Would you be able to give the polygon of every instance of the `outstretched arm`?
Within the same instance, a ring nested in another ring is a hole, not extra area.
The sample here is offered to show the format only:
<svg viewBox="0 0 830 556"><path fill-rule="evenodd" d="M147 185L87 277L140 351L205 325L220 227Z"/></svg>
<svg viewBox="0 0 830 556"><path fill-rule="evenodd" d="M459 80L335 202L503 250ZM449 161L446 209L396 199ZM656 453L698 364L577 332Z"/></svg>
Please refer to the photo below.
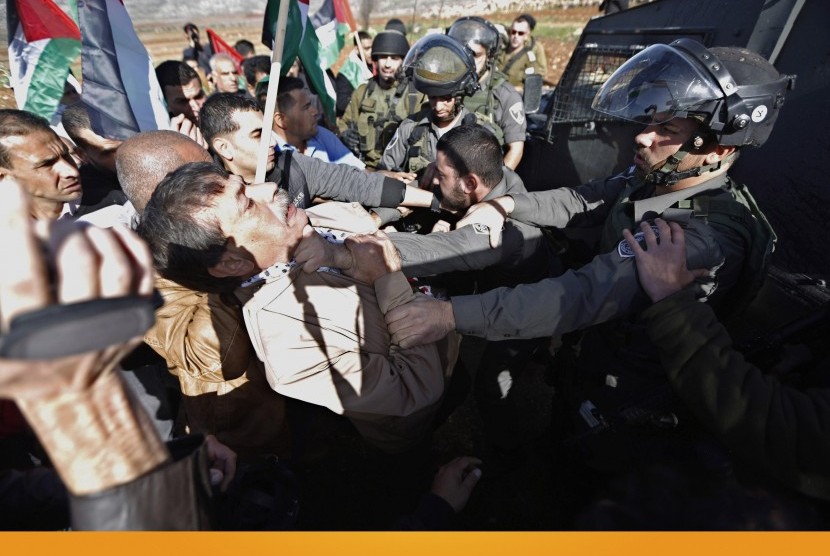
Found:
<svg viewBox="0 0 830 556"><path fill-rule="evenodd" d="M94 493L131 481L166 462L170 456L147 415L127 393L119 375L115 372L121 359L140 342L140 336L95 351L47 359L0 359L0 395L14 399L41 440L57 470L71 492L78 495ZM102 298L113 298L130 295L148 296L152 293L153 275L150 255L145 245L131 232L124 228L102 229L91 227L53 228L48 238L58 277L55 284L49 283L48 263L28 217L27 197L17 185L6 180L0 186L0 234L4 239L4 270L0 275L0 305L3 329L6 334L21 323L14 318L47 308Z"/></svg>

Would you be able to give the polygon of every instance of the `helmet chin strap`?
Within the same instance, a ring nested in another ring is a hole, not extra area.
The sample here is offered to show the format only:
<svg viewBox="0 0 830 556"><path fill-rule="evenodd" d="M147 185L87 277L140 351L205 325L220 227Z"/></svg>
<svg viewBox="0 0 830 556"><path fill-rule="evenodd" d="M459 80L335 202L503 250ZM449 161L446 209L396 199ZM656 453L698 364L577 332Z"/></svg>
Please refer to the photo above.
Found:
<svg viewBox="0 0 830 556"><path fill-rule="evenodd" d="M682 145L675 154L669 157L661 167L648 173L644 178L644 180L657 186L671 186L687 178L699 176L707 172L711 172L719 170L724 164L730 162L734 159L736 152L733 152L722 160L714 164L706 164L684 171L677 172L677 168L684 158L694 150L696 150L703 146L704 142L704 138L699 134L694 135Z"/></svg>

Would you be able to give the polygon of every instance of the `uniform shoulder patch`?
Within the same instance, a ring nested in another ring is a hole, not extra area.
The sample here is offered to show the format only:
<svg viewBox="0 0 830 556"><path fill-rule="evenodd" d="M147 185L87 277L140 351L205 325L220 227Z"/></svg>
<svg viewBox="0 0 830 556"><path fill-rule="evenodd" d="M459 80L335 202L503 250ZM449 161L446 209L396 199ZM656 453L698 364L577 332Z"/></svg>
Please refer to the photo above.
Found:
<svg viewBox="0 0 830 556"><path fill-rule="evenodd" d="M518 101L509 108L509 112L512 118L520 125L524 124L525 120L525 114L523 105L523 101Z"/></svg>
<svg viewBox="0 0 830 556"><path fill-rule="evenodd" d="M472 226L476 234L483 235L489 235L490 231L490 229L487 225L479 223L474 223Z"/></svg>
<svg viewBox="0 0 830 556"><path fill-rule="evenodd" d="M530 61L531 62L536 62L537 58L536 54L531 50L530 49L527 53L528 58Z"/></svg>
<svg viewBox="0 0 830 556"><path fill-rule="evenodd" d="M624 239L619 242L617 249L618 255L622 258L630 258L635 256L627 241ZM634 236L634 238L641 247L645 249L646 246L643 232L639 230ZM659 230L655 225L651 225L651 228L656 237L659 239Z"/></svg>
<svg viewBox="0 0 830 556"><path fill-rule="evenodd" d="M385 150L389 150L395 146L398 140L399 136L399 132L397 131L396 131L388 145L386 146Z"/></svg>

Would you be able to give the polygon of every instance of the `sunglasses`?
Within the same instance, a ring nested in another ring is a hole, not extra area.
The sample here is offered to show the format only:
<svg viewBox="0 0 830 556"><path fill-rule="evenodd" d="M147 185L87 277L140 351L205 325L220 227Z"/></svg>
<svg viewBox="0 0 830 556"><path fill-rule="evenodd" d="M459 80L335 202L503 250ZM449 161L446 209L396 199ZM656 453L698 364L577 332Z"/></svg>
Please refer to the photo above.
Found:
<svg viewBox="0 0 830 556"><path fill-rule="evenodd" d="M513 35L523 36L527 34L528 33L524 31L512 30L511 28L510 34Z"/></svg>

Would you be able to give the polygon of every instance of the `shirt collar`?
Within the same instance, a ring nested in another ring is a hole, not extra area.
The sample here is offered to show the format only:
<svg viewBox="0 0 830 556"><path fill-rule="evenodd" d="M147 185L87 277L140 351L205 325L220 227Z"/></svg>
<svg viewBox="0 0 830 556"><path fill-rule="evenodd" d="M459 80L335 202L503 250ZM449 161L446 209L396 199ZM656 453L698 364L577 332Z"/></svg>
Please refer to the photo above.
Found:
<svg viewBox="0 0 830 556"><path fill-rule="evenodd" d="M242 283L241 287L246 288L264 282L272 282L278 280L289 273L298 265L294 259L288 262L278 262L249 278ZM342 244L347 236L354 235L353 233L327 228L314 228L316 232L322 236L327 242L338 244ZM338 269L327 267L321 267L316 271L320 272L341 273Z"/></svg>

